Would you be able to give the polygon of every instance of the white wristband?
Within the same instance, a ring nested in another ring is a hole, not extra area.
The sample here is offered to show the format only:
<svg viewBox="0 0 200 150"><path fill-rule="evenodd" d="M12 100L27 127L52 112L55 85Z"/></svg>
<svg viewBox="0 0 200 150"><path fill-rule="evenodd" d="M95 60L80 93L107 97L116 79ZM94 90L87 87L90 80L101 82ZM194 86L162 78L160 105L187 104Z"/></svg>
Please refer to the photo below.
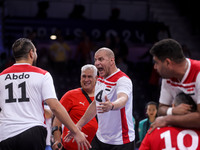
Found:
<svg viewBox="0 0 200 150"><path fill-rule="evenodd" d="M169 107L167 110L167 115L172 115L172 107Z"/></svg>

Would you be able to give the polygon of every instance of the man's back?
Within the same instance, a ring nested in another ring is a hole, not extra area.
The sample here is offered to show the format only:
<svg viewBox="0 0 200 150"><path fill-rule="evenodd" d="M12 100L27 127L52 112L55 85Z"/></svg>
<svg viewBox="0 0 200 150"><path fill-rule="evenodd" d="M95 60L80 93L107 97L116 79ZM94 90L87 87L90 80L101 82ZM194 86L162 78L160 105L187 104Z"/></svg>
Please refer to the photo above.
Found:
<svg viewBox="0 0 200 150"><path fill-rule="evenodd" d="M1 125L0 123L1 132L0 141L19 134L26 130L30 128L38 125L45 126L44 121L44 115L43 100L50 98L56 98L55 96L54 87L50 86L43 83L51 83L52 81L50 74L46 71L36 67L30 65L25 63L20 63L12 66L4 70L0 75L0 106L1 110L0 115L0 119Z"/></svg>

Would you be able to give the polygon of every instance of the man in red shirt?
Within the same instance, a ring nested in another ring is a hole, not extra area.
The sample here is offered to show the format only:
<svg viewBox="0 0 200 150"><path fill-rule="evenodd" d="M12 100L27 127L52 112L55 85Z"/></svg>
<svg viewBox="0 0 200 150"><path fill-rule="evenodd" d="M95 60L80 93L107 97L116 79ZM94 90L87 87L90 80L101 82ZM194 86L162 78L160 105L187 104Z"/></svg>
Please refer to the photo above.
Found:
<svg viewBox="0 0 200 150"><path fill-rule="evenodd" d="M65 93L63 97L62 97L60 101L61 103L65 108L68 112L71 118L74 122L76 124L83 115L92 101L94 100L94 92L97 76L97 70L95 66L93 65L84 65L81 69L81 78L80 80L81 86L83 88L79 88L71 90ZM88 136L87 139L91 144L91 142L96 133L98 126L96 118L94 118L84 126L81 131L85 133ZM55 142L53 146L53 149L59 150L63 147L58 148L58 143L61 143L61 132L58 130L53 130L54 140ZM70 142L66 142L62 141L62 144L65 150L77 150L78 148L76 143L71 141ZM59 129L61 126L61 122L56 118L55 117L53 124L54 127L58 127L55 129ZM67 135L69 130L68 129L64 127L62 138L63 138Z"/></svg>

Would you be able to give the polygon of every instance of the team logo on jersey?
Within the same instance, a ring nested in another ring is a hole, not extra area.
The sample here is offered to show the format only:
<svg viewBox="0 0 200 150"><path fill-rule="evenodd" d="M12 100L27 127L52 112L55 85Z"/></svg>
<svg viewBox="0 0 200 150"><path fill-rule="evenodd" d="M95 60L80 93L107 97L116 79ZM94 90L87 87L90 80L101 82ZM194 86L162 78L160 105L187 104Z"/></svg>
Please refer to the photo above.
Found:
<svg viewBox="0 0 200 150"><path fill-rule="evenodd" d="M106 86L105 90L108 91L112 90L111 89L111 86L110 85L106 85Z"/></svg>
<svg viewBox="0 0 200 150"><path fill-rule="evenodd" d="M86 102L79 102L80 105L81 103L84 107L85 103Z"/></svg>

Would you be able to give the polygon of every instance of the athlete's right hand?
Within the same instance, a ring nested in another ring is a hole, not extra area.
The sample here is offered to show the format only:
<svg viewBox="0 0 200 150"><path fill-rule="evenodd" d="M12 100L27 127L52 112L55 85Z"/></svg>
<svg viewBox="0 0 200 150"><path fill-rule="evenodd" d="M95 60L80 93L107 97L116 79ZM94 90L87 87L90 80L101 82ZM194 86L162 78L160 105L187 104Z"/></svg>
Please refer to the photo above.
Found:
<svg viewBox="0 0 200 150"><path fill-rule="evenodd" d="M79 130L78 131L78 132L74 134L73 133L69 131L68 133L64 138L64 142L68 142L74 138L72 142L74 142L74 139L78 145L78 150L84 150L84 146L86 150L90 150L88 149L92 147L91 146L87 139L85 138L88 137L88 136Z"/></svg>
<svg viewBox="0 0 200 150"><path fill-rule="evenodd" d="M73 137L73 135L69 129L68 133L64 138L64 142L69 142L73 139L72 143L73 141L74 143L75 138L74 140ZM81 131L82 129L82 127L77 124L76 123L77 128ZM85 137L89 137L86 135L85 133Z"/></svg>

